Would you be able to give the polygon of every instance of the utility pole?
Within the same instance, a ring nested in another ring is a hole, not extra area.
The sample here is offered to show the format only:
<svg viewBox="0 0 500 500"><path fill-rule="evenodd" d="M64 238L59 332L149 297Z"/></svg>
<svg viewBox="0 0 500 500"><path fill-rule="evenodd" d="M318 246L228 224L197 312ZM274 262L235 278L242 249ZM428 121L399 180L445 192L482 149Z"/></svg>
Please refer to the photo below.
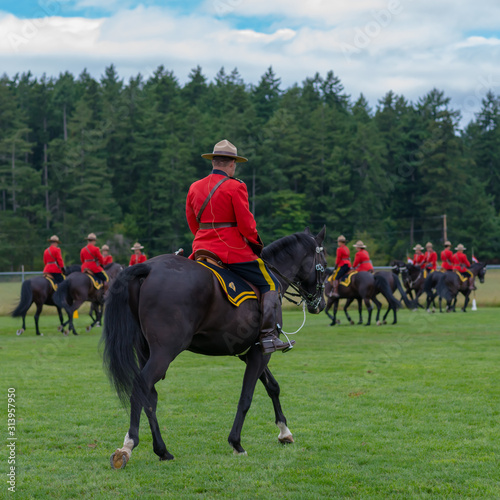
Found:
<svg viewBox="0 0 500 500"><path fill-rule="evenodd" d="M443 216L443 242L448 240L447 235L447 217L445 213Z"/></svg>

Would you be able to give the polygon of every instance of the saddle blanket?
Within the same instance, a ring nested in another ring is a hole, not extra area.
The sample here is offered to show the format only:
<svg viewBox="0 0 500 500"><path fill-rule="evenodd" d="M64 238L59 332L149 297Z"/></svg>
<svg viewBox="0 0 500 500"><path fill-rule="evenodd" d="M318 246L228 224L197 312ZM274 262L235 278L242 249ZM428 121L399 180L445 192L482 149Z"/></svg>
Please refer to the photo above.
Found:
<svg viewBox="0 0 500 500"><path fill-rule="evenodd" d="M58 285L54 282L52 277L46 274L44 274L44 276L50 283L54 291L57 291L58 287Z"/></svg>
<svg viewBox="0 0 500 500"><path fill-rule="evenodd" d="M257 299L257 296L248 283L231 271L206 262L197 261L197 263L202 265L210 270L215 275L227 297L230 303L238 307L246 300L251 299Z"/></svg>
<svg viewBox="0 0 500 500"><path fill-rule="evenodd" d="M350 271L344 276L340 282L340 284L347 287L351 284L351 277L358 273L358 271Z"/></svg>
<svg viewBox="0 0 500 500"><path fill-rule="evenodd" d="M460 271L456 270L453 271L458 275L459 279L460 277L461 282L464 282L468 280L468 277L464 276Z"/></svg>
<svg viewBox="0 0 500 500"><path fill-rule="evenodd" d="M90 279L92 283L96 290L102 289L103 285L102 283L98 282L94 276L88 273L85 273Z"/></svg>

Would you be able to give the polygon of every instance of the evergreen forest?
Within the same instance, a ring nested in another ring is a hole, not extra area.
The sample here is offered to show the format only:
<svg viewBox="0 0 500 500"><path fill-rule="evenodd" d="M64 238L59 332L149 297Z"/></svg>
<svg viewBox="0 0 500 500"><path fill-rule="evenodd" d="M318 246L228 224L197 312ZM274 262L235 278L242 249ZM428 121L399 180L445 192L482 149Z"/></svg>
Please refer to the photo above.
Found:
<svg viewBox="0 0 500 500"><path fill-rule="evenodd" d="M42 269L42 253L51 234L58 234L66 264L76 263L88 232L96 232L99 246L107 242L116 261L127 264L132 243L139 240L149 257L174 251L181 247L190 252L191 235L185 217L185 200L190 183L209 174L212 166L199 155L212 151L215 142L228 138L250 162L239 166L235 175L246 183L259 231L265 244L309 226L313 232L327 226L327 249L332 260L338 235L344 234L351 244L360 238L366 243L374 264L387 265L392 258L405 259L416 243L432 242L439 253L443 239L443 220L446 213L447 237L454 245L462 243L481 260L493 262L500 257L500 97L488 91L474 120L462 128L460 111L451 108L451 99L438 89L431 89L414 103L389 90L372 109L363 95L354 97L347 95L339 77L331 71L324 75L317 74L286 89L270 67L255 85L245 83L237 70L220 69L214 80L209 82L200 67L194 68L183 86L173 72L161 66L148 76L137 75L125 81L111 64L98 80L84 70L78 77L66 72L56 77L35 77L30 73L0 77L0 231L3 247L0 257L0 271Z"/></svg>

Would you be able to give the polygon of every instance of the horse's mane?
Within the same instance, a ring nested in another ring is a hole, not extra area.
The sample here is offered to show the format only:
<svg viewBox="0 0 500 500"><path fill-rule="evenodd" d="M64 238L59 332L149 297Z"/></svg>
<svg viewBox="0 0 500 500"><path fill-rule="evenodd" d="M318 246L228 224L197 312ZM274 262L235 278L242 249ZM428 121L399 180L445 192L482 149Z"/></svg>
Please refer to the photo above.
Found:
<svg viewBox="0 0 500 500"><path fill-rule="evenodd" d="M265 260L272 260L275 265L279 265L279 263L295 257L295 252L296 248L299 244L306 245L315 245L315 240L309 235L304 232L296 233L283 237L273 242L265 247L262 252L262 258Z"/></svg>

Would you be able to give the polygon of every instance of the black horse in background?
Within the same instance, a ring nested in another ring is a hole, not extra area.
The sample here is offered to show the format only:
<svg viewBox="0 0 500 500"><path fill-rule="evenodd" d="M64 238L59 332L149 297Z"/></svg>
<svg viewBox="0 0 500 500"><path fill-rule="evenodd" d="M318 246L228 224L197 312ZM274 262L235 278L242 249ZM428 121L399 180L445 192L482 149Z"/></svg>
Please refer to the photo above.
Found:
<svg viewBox="0 0 500 500"><path fill-rule="evenodd" d="M104 320L103 340L104 344L104 362L110 377L122 401L130 401L130 426L121 449L117 449L111 456L112 468L122 468L129 461L132 451L139 443L139 425L142 408L148 418L153 438L153 449L162 461L173 459L162 438L156 414L157 400L156 383L164 377L172 361L184 350L211 356L238 356L246 365L241 394L234 422L228 440L235 454L247 454L241 445L241 432L246 414L250 407L256 383L260 379L272 401L281 442L294 442L279 401L279 386L268 367L270 356L262 353L259 344L260 308L257 300L246 300L238 307L231 305L213 273L205 267L187 258L174 255L163 255L124 270L110 287ZM326 233L324 229L314 237L308 230L282 238L264 248L261 258L279 271L278 278L284 293L290 285L303 297L310 313L318 314L324 307L323 284L326 259L322 244Z"/></svg>
<svg viewBox="0 0 500 500"><path fill-rule="evenodd" d="M425 280L424 285L424 291L427 297L425 309L429 312L435 312L435 299L438 298L439 306L439 311L442 312L442 298L438 291L440 288L442 279L444 278L447 272L451 272L453 271L439 272L436 271L429 274Z"/></svg>
<svg viewBox="0 0 500 500"><path fill-rule="evenodd" d="M21 294L19 303L11 313L12 317L22 317L22 327L15 333L20 336L26 329L26 324L25 319L28 311L32 304L35 303L36 309L34 316L36 335L43 336L39 328L39 318L42 312L44 304L56 307L60 323L57 331L62 331L66 324L63 319L62 310L53 300L53 296L55 292L51 283L43 276L36 276L23 282L21 288ZM80 272L80 265L73 265L65 267L67 276L75 272Z"/></svg>
<svg viewBox="0 0 500 500"><path fill-rule="evenodd" d="M403 285L405 287L407 296L414 302L415 307L423 307L419 304L418 300L424 291L424 284L425 280L423 271L420 266L416 266L410 263L406 263L402 261L396 260L391 262L394 273L396 269L400 271L402 279ZM415 292L415 298L413 293L413 292ZM406 272L402 269L405 268Z"/></svg>
<svg viewBox="0 0 500 500"><path fill-rule="evenodd" d="M60 284L57 291L54 295L53 300L58 307L65 310L68 316L67 328L64 332L65 336L70 332L78 336L73 322L74 312L80 308L83 303L87 301L91 302L90 315L92 322L86 329L87 333L95 326L100 326L102 318L105 294L107 287L103 287L98 290L95 288L88 274L80 272L74 272L64 282ZM104 268L111 282L122 271L123 267L117 263L111 263Z"/></svg>
<svg viewBox="0 0 500 500"><path fill-rule="evenodd" d="M439 294L447 303L446 312L455 311L458 293L462 293L465 297L464 304L461 310L465 313L469 300L470 292L471 292L469 280L467 278L464 282L457 273L453 271L447 271L441 280L438 289ZM474 276L479 279L480 283L484 283L486 271L486 263L482 262L478 262L473 264L470 269Z"/></svg>
<svg viewBox="0 0 500 500"><path fill-rule="evenodd" d="M375 295L381 293L385 296L394 296L393 295L397 289L400 293L403 301L408 309L414 309L414 302L409 300L402 286L398 276L394 271L379 271L375 273L376 287ZM386 319L391 309L393 312L393 324L397 324L397 310L400 306L400 303L393 297L395 301L391 300L387 302L389 306L382 320L382 324L386 324ZM380 308L378 307L376 321L379 325ZM385 282L389 288L385 288Z"/></svg>
<svg viewBox="0 0 500 500"><path fill-rule="evenodd" d="M362 271L354 274L350 277L350 282L347 287L342 281L338 286L339 298L330 296L333 286L329 280L326 284L325 291L328 298L327 303L325 308L325 312L332 321L330 325L335 326L338 322L336 317L338 308L339 300L345 298L344 312L349 323L355 324L348 312L348 308L353 301L357 299L358 305L359 319L358 324L363 324L362 313L362 303L364 302L368 312L368 319L366 326L370 325L373 308L371 304L372 300L377 308L377 325L382 304L376 298L376 294L381 293L385 297L390 307L397 309L400 303L394 298L387 280L382 276L378 276L366 271ZM329 314L329 311L333 304L333 315Z"/></svg>

